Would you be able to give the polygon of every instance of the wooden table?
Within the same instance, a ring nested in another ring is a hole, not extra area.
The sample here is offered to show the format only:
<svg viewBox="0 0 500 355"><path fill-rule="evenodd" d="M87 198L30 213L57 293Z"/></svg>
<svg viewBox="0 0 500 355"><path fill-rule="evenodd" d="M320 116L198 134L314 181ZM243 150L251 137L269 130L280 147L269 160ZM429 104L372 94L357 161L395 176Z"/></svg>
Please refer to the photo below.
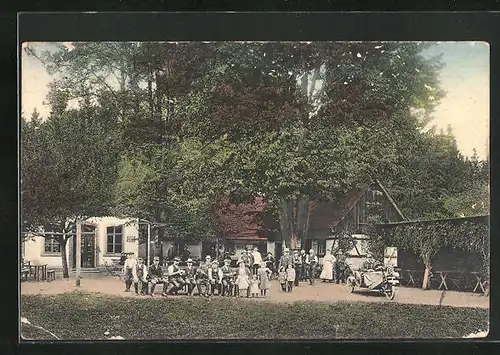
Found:
<svg viewBox="0 0 500 355"><path fill-rule="evenodd" d="M442 287L444 286L444 289L448 290L448 286L446 282L447 277L449 272L447 271L435 271L434 273L440 276L440 282L441 280L439 287L438 285L438 290L443 288Z"/></svg>
<svg viewBox="0 0 500 355"><path fill-rule="evenodd" d="M46 280L47 276L47 264L42 264L38 265L32 264L30 265L29 266L30 270L30 274L33 275L33 278L38 281L42 280Z"/></svg>
<svg viewBox="0 0 500 355"><path fill-rule="evenodd" d="M440 270L442 271L435 271L434 273L440 276L440 284L438 288L438 290L443 288L443 286L445 290L448 290L448 286L447 282L448 278L453 284L456 288L457 290L461 291L461 288L459 284L462 279L464 279L464 278L467 273L468 272L456 271L457 270L444 271ZM457 274L459 278L453 278L448 274Z"/></svg>
<svg viewBox="0 0 500 355"><path fill-rule="evenodd" d="M476 280L476 284L473 290L473 292L476 292L477 289L480 288L484 294L486 291L485 286L488 280L485 280L483 273L479 272L471 272L471 274L475 276Z"/></svg>
<svg viewBox="0 0 500 355"><path fill-rule="evenodd" d="M409 285L417 286L415 281L414 274L414 273L421 272L421 270L405 270L408 276L408 281L406 286L411 286Z"/></svg>

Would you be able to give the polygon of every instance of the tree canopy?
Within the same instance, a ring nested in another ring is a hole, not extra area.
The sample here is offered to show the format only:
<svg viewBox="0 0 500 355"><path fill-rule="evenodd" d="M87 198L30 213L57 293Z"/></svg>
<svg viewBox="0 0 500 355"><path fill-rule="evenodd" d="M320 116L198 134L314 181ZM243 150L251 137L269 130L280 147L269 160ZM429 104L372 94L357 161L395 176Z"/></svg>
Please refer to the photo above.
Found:
<svg viewBox="0 0 500 355"><path fill-rule="evenodd" d="M98 213L97 206L112 206L115 213L163 222L169 235L208 235L222 233L214 219L223 200L241 204L262 196L278 220L283 239L297 247L307 234L311 200L325 198L334 200L354 188L364 186L376 178L384 182L411 218L454 216L489 207L475 202L487 195L487 169L483 163L466 159L458 153L451 131L444 134L424 130L432 118L432 111L444 94L439 84L438 73L442 65L439 57L427 58L422 53L429 44L386 42L248 42L128 43L101 42L97 43L74 43L71 50L62 46L54 52L44 54L41 58L55 77L49 97L53 113L44 124L35 118L23 124L26 170L22 177L26 191L31 184L62 186L63 192L49 191L37 199L24 196L25 216L52 216L40 209L45 204L58 211L59 216L87 212Z"/></svg>

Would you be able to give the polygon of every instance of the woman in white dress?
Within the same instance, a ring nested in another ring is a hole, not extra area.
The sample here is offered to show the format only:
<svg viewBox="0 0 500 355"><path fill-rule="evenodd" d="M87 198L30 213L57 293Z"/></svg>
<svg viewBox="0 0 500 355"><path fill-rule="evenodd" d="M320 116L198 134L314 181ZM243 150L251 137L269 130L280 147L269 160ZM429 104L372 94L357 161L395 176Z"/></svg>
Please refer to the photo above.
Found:
<svg viewBox="0 0 500 355"><path fill-rule="evenodd" d="M331 254L331 250L327 249L326 253L323 259L323 267L322 271L320 275L320 279L324 282L328 281L329 282L333 281L333 268L335 260L335 257Z"/></svg>

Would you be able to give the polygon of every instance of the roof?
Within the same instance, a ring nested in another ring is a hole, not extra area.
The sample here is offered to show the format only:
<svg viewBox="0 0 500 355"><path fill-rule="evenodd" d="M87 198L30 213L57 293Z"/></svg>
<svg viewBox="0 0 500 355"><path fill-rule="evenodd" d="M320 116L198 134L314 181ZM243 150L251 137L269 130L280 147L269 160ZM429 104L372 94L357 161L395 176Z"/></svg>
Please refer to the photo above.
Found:
<svg viewBox="0 0 500 355"><path fill-rule="evenodd" d="M462 222L476 220L476 221L485 220L489 219L490 215L477 215L479 216L462 217L442 219L423 220L419 220L409 221L409 220L398 222L381 223L377 225L384 227L387 226L387 227L392 226L398 225L421 224L430 224L438 222Z"/></svg>

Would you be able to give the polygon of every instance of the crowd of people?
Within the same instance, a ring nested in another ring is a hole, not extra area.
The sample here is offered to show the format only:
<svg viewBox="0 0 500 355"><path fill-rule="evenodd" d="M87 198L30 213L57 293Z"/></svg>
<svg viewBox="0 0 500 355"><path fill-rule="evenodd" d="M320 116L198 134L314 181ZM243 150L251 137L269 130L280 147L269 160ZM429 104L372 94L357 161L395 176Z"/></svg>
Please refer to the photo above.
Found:
<svg viewBox="0 0 500 355"><path fill-rule="evenodd" d="M333 256L330 249L325 255L321 269L318 257L312 248L307 254L305 250L291 252L290 249L285 249L283 254L279 260L275 260L273 254L269 252L263 258L257 247L252 250L243 250L236 262L237 270L231 267L232 259L226 254L221 267L219 261L215 260L208 254L196 267L191 257L187 258L185 267L180 268L181 257L174 257L172 262L165 270L160 264L160 257L154 257L153 264L148 267L142 258L135 259L133 254L129 254L123 264L123 279L125 283L125 291L130 292L133 284L135 294L155 296L156 285L163 284L162 296L174 295L183 292L190 295L196 294L207 297L211 295L242 297L254 297L265 296L270 288L272 279L277 276L282 292L292 292L294 286L299 286L299 282L306 282L313 285L320 271L319 278L326 282L345 282L347 265L343 255Z"/></svg>
<svg viewBox="0 0 500 355"><path fill-rule="evenodd" d="M259 264L251 263L244 254L238 261L239 266L236 272L230 265L232 259L225 259L221 268L217 260L213 260L208 254L198 267L194 267L194 262L191 258L187 259L185 268L179 268L181 258L175 257L172 264L168 266L165 273L160 263L159 257L155 257L149 269L142 258L134 259L133 254L129 254L123 264L123 279L125 283L125 292L130 292L133 284L135 294L154 296L156 285L163 284L162 296L173 295L183 291L189 295L193 295L196 290L198 295L207 297L211 295L228 296L244 296L251 297L265 296L270 287L271 269L267 267L267 263L261 260Z"/></svg>

